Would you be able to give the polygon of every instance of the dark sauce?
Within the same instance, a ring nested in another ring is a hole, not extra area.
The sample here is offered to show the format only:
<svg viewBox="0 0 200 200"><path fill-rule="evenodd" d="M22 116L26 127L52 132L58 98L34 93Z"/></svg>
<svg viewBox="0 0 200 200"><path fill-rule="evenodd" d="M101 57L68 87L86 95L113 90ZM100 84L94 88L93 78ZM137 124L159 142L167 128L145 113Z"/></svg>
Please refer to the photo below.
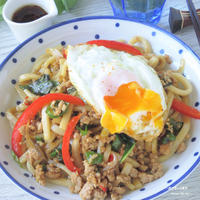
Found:
<svg viewBox="0 0 200 200"><path fill-rule="evenodd" d="M12 17L12 21L19 23L24 23L33 21L38 19L42 17L48 13L42 8L36 5L28 5L23 7L22 7L17 10L13 15Z"/></svg>

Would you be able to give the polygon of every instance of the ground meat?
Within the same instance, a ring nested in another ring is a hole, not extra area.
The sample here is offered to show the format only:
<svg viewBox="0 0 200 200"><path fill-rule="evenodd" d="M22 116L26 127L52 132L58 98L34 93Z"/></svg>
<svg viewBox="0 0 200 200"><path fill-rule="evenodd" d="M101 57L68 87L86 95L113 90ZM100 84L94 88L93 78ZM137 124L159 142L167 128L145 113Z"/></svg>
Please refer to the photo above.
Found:
<svg viewBox="0 0 200 200"><path fill-rule="evenodd" d="M185 143L186 142L182 142L178 147L177 151L175 152L178 153L183 153L181 152L185 151L186 147L187 147Z"/></svg>
<svg viewBox="0 0 200 200"><path fill-rule="evenodd" d="M91 137L88 135L85 136L81 138L82 142L81 140L82 144L82 150L83 154L88 151L91 150L96 150L98 146L98 141L96 137Z"/></svg>
<svg viewBox="0 0 200 200"><path fill-rule="evenodd" d="M35 177L37 182L42 185L45 185L45 174L43 170L43 166L40 164L39 163L36 167L35 172Z"/></svg>
<svg viewBox="0 0 200 200"><path fill-rule="evenodd" d="M161 163L160 165L157 165L157 170L154 174L150 174L142 172L139 172L138 177L139 177L141 182L144 184L151 182L156 179L160 178L163 174L163 171Z"/></svg>
<svg viewBox="0 0 200 200"><path fill-rule="evenodd" d="M90 174L94 172L96 170L96 166L94 165L90 165L86 160L82 163L84 163L85 170L84 171L84 176L86 176L86 177Z"/></svg>
<svg viewBox="0 0 200 200"><path fill-rule="evenodd" d="M172 63L170 56L167 54L164 55L164 56L167 63L170 64Z"/></svg>
<svg viewBox="0 0 200 200"><path fill-rule="evenodd" d="M27 155L27 159L32 165L34 161L39 160L41 155L40 154L37 150L36 148L30 148L28 151Z"/></svg>
<svg viewBox="0 0 200 200"><path fill-rule="evenodd" d="M93 184L92 184L88 182L86 183L85 183L81 190L79 194L82 200L92 200L93 196L93 192L94 188Z"/></svg>
<svg viewBox="0 0 200 200"><path fill-rule="evenodd" d="M107 192L105 192L98 188L97 187L94 191L93 196L93 200L104 200L106 198L107 194Z"/></svg>
<svg viewBox="0 0 200 200"><path fill-rule="evenodd" d="M164 71L166 72L159 72L159 74L158 74L160 79L163 86L164 87L166 87L173 84L173 80L170 75L170 72L168 71Z"/></svg>
<svg viewBox="0 0 200 200"><path fill-rule="evenodd" d="M164 144L160 145L159 152L161 155L168 155L170 152L171 144L173 143L167 143L169 144Z"/></svg>
<svg viewBox="0 0 200 200"><path fill-rule="evenodd" d="M110 182L114 182L116 178L116 174L115 173L116 169L112 168L111 169L105 170L103 173L103 177L107 177L107 178Z"/></svg>
<svg viewBox="0 0 200 200"><path fill-rule="evenodd" d="M133 178L137 178L138 176L138 170L134 168L132 168L130 174L131 177Z"/></svg>
<svg viewBox="0 0 200 200"><path fill-rule="evenodd" d="M131 182L131 177L127 175L121 174L116 177L116 181L119 185L119 183L125 184L124 185L132 183Z"/></svg>
<svg viewBox="0 0 200 200"><path fill-rule="evenodd" d="M123 185L123 187L113 187L112 191L111 192L111 199L114 200L118 200L122 198L122 193L123 195L126 191L126 189Z"/></svg>
<svg viewBox="0 0 200 200"><path fill-rule="evenodd" d="M72 173L70 177L71 179L72 185L71 189L70 187L71 192L75 193L79 193L80 192L83 185L83 181L81 177L79 175L77 171L76 173Z"/></svg>
<svg viewBox="0 0 200 200"><path fill-rule="evenodd" d="M141 165L140 164L139 169L144 172L147 171L148 167L147 165Z"/></svg>
<svg viewBox="0 0 200 200"><path fill-rule="evenodd" d="M45 176L51 179L56 179L61 177L62 176L62 172L60 168L58 168L53 164L48 164L47 167L47 173L46 171Z"/></svg>
<svg viewBox="0 0 200 200"><path fill-rule="evenodd" d="M99 124L99 121L101 116L94 111L95 110L89 110L91 111L87 111L84 113L83 114L80 120L80 124L81 126L85 124Z"/></svg>

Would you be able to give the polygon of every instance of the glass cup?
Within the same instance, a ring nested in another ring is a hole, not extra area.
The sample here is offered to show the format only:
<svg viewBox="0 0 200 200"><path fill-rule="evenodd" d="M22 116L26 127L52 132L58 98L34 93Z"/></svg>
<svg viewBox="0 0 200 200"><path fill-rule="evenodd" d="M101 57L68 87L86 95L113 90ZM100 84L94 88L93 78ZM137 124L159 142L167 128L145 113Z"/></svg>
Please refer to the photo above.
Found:
<svg viewBox="0 0 200 200"><path fill-rule="evenodd" d="M137 21L146 22L157 24L160 20L161 15L163 7L166 1L167 0L109 0L115 16L129 18L137 20Z"/></svg>

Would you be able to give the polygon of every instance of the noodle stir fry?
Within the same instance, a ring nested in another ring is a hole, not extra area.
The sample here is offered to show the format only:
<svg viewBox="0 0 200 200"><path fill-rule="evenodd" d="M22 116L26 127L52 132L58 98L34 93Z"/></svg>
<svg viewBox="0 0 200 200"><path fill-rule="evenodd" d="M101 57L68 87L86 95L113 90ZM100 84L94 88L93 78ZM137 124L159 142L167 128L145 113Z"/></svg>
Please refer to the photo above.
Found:
<svg viewBox="0 0 200 200"><path fill-rule="evenodd" d="M147 63L155 71L161 82L164 89L164 98L166 102L166 109L162 111L163 121L162 130L155 136L150 137L145 136L131 135L124 131L113 134L110 130L102 126L102 114L98 112L92 105L87 103L70 79L69 71L67 50L60 46L55 48L48 48L45 54L38 58L30 73L20 75L16 88L17 92L23 100L21 104L8 110L6 114L13 129L12 142L13 151L12 156L18 162L21 167L25 168L32 173L35 178L41 185L45 185L47 182L68 187L72 193L78 193L83 200L96 199L104 199L108 197L114 200L119 199L128 191L133 191L143 187L147 183L159 178L164 174L162 163L170 158L176 153L180 153L185 150L187 141L190 136L190 116L181 114L180 109L180 101L187 109L188 96L192 91L192 87L189 81L183 76L184 66L184 60L181 60L178 70L173 70L169 69L171 61L168 55L155 55L150 44L146 39L136 36L129 41L129 46L134 47L134 54ZM120 50L116 45L114 50ZM155 117L159 119L160 115Z"/></svg>

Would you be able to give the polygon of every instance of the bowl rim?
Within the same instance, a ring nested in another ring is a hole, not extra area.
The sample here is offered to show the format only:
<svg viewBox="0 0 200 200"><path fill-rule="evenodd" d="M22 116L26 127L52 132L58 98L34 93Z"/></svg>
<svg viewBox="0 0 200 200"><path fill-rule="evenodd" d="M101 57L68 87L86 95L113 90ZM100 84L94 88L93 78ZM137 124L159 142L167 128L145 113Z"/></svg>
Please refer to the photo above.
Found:
<svg viewBox="0 0 200 200"><path fill-rule="evenodd" d="M71 23L84 21L93 20L111 19L118 20L134 22L136 23L145 25L155 29L167 35L176 41L189 51L200 63L200 58L187 44L177 37L171 33L155 25L148 23L142 22L135 20L123 17L110 16L104 15L106 16L91 16L76 18L58 23L43 30L37 33L30 37L20 44L9 53L9 54L3 61L0 65L0 71L3 69L4 65L8 62L10 58L24 46L32 40L44 33L52 30L58 27L66 25ZM172 188L181 182L197 167L200 162L200 154L197 159L191 167L178 179L173 183L160 191L145 198L144 199L144 200L148 200L160 196L160 195L165 193L171 188ZM0 167L5 174L18 186L25 191L34 196L42 200L48 200L48 199L41 196L30 190L24 186L20 183L14 178L12 176L4 167L0 161Z"/></svg>

